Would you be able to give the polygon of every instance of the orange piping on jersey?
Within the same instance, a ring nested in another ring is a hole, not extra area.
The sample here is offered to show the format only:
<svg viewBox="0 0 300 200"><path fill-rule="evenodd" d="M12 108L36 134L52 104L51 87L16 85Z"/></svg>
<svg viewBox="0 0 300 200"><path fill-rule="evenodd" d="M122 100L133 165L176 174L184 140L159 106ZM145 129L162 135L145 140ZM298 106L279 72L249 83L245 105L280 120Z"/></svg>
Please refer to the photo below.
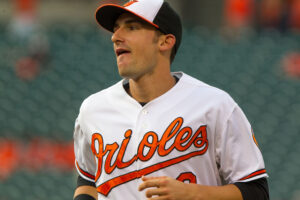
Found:
<svg viewBox="0 0 300 200"><path fill-rule="evenodd" d="M159 26L158 25L143 17L139 15L124 7L119 5L113 4L105 4L100 6L99 6L96 11L95 16L97 22L98 22L97 18L97 14L98 10L105 6L111 6L115 7L120 8L136 16L145 21L149 23L158 29L159 29Z"/></svg>
<svg viewBox="0 0 300 200"><path fill-rule="evenodd" d="M261 169L261 170L256 171L252 173L251 174L244 177L240 179L241 180L239 181L244 180L260 175L266 173L266 170L265 169Z"/></svg>
<svg viewBox="0 0 300 200"><path fill-rule="evenodd" d="M251 129L252 135L252 137L256 145L259 146L257 141L255 137L253 129Z"/></svg>
<svg viewBox="0 0 300 200"><path fill-rule="evenodd" d="M252 134L253 139L256 145L259 146L254 134Z"/></svg>
<svg viewBox="0 0 300 200"><path fill-rule="evenodd" d="M87 172L86 172L80 168L78 163L79 162L75 161L77 167L80 172L80 173L89 178L93 180L95 180L95 176L92 175Z"/></svg>

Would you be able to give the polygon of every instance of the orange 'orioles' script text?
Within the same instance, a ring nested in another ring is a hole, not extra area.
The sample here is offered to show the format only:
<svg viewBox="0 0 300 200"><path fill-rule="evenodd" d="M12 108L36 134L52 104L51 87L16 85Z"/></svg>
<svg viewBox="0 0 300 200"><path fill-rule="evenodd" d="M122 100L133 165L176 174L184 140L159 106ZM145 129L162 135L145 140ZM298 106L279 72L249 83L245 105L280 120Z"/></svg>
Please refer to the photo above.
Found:
<svg viewBox="0 0 300 200"><path fill-rule="evenodd" d="M159 139L157 134L152 131L146 133L140 142L137 150L137 154L135 155L129 160L125 162L123 160L124 155L132 134L132 130L127 130L124 135L124 138L120 146L116 142L112 144L108 144L105 146L102 135L98 133L93 133L91 148L98 161L97 172L95 178L95 183L101 175L103 166L106 173L109 174L113 172L115 168L122 169L127 167L137 160L144 161L149 161L156 151L159 156L165 156L172 152L175 149L181 152L187 151L193 144L198 150L191 152L189 151L187 154L176 157L163 162L157 163L148 167L125 174L111 179L97 186L97 191L106 196L115 187L121 184L151 173L183 161L195 156L202 155L207 151L208 145L206 125L200 127L193 133L191 127L182 127L183 122L183 118L178 117L169 125L162 135L161 139ZM173 139L173 144L166 147L166 143ZM145 156L144 153L145 148L149 149ZM152 138L152 142L149 142L148 138ZM115 154L116 153L116 159L112 160ZM103 161L105 154L107 158Z"/></svg>

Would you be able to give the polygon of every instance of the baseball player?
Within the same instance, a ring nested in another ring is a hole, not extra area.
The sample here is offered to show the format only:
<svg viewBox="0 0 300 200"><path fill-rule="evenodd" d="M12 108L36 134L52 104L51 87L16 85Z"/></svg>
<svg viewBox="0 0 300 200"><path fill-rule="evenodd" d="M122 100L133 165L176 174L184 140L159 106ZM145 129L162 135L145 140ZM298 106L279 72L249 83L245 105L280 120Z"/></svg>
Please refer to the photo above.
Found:
<svg viewBox="0 0 300 200"><path fill-rule="evenodd" d="M104 28L113 33L111 38L116 57L119 74L123 79L114 85L90 96L82 103L78 117L75 123L74 137L75 163L78 173L78 185L73 198L79 200L118 200L122 199L131 200L193 200L197 199L222 200L264 200L269 198L266 172L262 155L255 141L251 126L242 111L236 103L226 92L208 85L182 72L171 72L170 66L180 46L182 31L181 21L177 13L164 0L135 0L127 3L123 6L112 4L106 4L99 7L96 12L96 20Z"/></svg>

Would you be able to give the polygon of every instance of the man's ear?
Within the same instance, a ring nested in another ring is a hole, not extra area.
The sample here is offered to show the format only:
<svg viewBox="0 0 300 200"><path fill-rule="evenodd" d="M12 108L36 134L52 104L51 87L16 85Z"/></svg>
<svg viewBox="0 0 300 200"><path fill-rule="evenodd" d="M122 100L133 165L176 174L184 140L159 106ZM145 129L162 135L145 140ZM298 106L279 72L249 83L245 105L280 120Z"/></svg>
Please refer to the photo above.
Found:
<svg viewBox="0 0 300 200"><path fill-rule="evenodd" d="M176 42L176 39L174 35L172 34L167 34L165 35L161 35L159 46L160 50L162 51L171 50L174 46Z"/></svg>

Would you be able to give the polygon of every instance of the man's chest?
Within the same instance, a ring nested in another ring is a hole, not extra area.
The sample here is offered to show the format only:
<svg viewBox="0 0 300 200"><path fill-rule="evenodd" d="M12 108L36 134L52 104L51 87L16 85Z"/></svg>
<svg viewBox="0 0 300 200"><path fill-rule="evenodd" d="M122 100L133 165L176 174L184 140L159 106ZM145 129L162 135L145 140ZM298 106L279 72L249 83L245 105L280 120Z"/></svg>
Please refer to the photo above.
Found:
<svg viewBox="0 0 300 200"><path fill-rule="evenodd" d="M131 181L140 178L141 176L155 173L178 166L190 165L188 163L191 158L209 159L209 155L205 155L209 147L209 142L212 138L212 130L208 125L204 117L193 117L170 115L157 114L151 117L151 111L142 110L134 119L122 118L121 115L112 119L105 118L99 119L99 124L96 119L91 125L90 129L91 147L94 154L97 166L96 180L101 186L97 189L104 194L108 192L112 189L111 183L119 183Z"/></svg>

